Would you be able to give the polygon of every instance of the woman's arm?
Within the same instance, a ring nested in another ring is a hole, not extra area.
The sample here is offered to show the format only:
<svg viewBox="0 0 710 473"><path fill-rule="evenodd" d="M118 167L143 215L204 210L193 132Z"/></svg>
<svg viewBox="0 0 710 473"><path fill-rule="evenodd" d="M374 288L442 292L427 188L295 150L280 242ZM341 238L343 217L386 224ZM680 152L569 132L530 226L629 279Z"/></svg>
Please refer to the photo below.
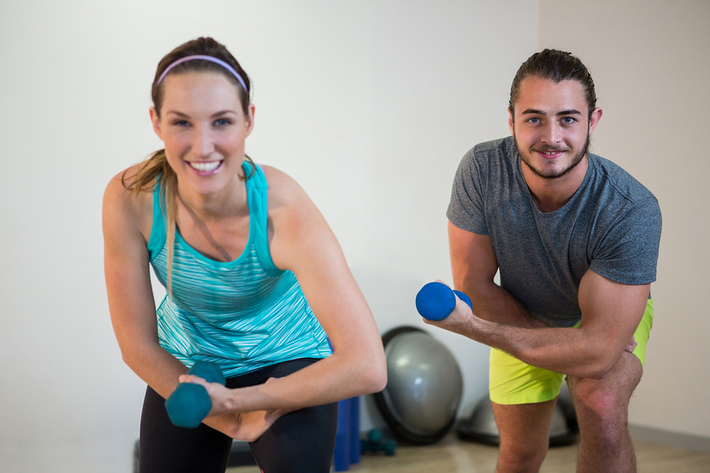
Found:
<svg viewBox="0 0 710 473"><path fill-rule="evenodd" d="M104 261L109 308L114 331L124 361L134 372L162 397L167 398L177 386L179 376L188 370L185 366L161 347L158 340L156 312L150 280L149 257L146 245L152 224L152 195L148 192L135 196L124 188L120 175L113 178L105 190L103 205ZM229 415L212 417L204 422L232 437L247 440L254 440L278 417L279 413L255 412L243 416Z"/></svg>
<svg viewBox="0 0 710 473"><path fill-rule="evenodd" d="M270 380L266 384L240 389L228 390L216 384L201 383L207 387L213 401L212 414L228 411L245 412L254 410L286 408L291 409L323 404L382 390L386 383L386 364L380 335L371 312L348 267L338 242L320 213L302 189L289 177L273 168L265 167L269 188L269 217L273 236L270 240L271 255L276 266L294 272L310 305L333 346L333 355L288 376ZM200 382L192 376L183 379Z"/></svg>
<svg viewBox="0 0 710 473"><path fill-rule="evenodd" d="M149 236L152 213L150 194L146 193L136 196L122 186L120 175L112 179L105 192L103 206L104 266L109 308L114 331L124 362L163 397L168 396L177 385L177 377L186 371L186 367L160 347L157 334L157 323L149 272L149 259L146 243Z"/></svg>

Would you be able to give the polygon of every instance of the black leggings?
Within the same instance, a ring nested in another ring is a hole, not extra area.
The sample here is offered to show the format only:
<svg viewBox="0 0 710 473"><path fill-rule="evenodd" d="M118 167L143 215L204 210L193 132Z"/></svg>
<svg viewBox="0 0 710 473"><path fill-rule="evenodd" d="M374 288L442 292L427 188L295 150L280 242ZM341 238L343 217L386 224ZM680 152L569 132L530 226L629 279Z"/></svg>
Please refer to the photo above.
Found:
<svg viewBox="0 0 710 473"><path fill-rule="evenodd" d="M144 402L140 430L140 473L195 473L223 473L227 466L232 443L231 438L203 424L194 429L176 427L170 422L164 405L165 400L148 386ZM325 405L301 409L280 417L257 441L250 443L253 456L264 473L306 473L329 472L334 450L338 412L337 402ZM270 377L283 377L318 361L313 359L299 359L273 365L255 372L227 380L227 387L234 388L263 384Z"/></svg>

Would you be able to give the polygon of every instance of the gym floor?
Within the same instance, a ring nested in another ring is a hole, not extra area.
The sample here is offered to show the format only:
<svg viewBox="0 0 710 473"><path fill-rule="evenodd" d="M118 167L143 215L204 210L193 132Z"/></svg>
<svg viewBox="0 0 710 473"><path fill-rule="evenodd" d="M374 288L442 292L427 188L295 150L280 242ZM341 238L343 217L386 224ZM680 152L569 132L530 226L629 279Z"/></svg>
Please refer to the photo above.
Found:
<svg viewBox="0 0 710 473"><path fill-rule="evenodd" d="M483 473L492 473L495 469L498 448L459 440L453 433L436 444L424 447L398 446L395 456L373 455L363 455L360 463L352 465L348 471L354 473L429 473L433 471L448 472ZM695 473L710 473L710 454L703 453L642 441L634 441L637 454L638 470L644 473L667 473L672 472ZM576 470L577 445L551 448L541 469L541 473L568 473ZM260 473L257 467L236 467L227 469L227 473Z"/></svg>

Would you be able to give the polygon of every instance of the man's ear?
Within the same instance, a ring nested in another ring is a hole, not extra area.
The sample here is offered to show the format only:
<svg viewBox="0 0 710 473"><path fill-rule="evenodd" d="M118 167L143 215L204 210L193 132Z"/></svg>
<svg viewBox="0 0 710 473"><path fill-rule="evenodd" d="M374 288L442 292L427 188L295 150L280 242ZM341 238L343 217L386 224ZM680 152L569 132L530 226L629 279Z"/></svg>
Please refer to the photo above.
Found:
<svg viewBox="0 0 710 473"><path fill-rule="evenodd" d="M589 133L591 134L597 125L602 116L603 112L601 108L595 108L592 113L591 116L589 123Z"/></svg>
<svg viewBox="0 0 710 473"><path fill-rule="evenodd" d="M512 135L514 135L514 122L513 111L509 108L508 107L509 117L508 122L511 134Z"/></svg>

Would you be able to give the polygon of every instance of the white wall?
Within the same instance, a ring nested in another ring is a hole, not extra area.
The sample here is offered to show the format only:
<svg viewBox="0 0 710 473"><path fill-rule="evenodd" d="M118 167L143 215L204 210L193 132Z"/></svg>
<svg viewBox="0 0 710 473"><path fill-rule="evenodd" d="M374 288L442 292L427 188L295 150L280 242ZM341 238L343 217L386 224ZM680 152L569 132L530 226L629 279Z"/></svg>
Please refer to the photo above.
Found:
<svg viewBox="0 0 710 473"><path fill-rule="evenodd" d="M0 470L4 472L128 472L144 387L123 364L110 325L102 274L101 197L109 177L161 146L148 124L149 88L158 60L174 46L199 35L212 35L229 46L255 82L256 129L248 142L248 152L258 161L278 166L297 178L320 207L339 238L354 273L369 300L382 332L398 324L420 324L414 310L413 297L421 285L434 278L450 279L444 215L455 166L466 151L477 142L505 135L507 89L516 67L536 48L536 2L410 1L182 1L94 1L4 0L0 5L0 132L3 160L0 194L0 291L3 328L0 332L0 356L4 363L0 385ZM470 404L486 390L486 349L441 332L435 334L452 348L466 374L466 404Z"/></svg>
<svg viewBox="0 0 710 473"><path fill-rule="evenodd" d="M540 47L555 47L569 50L580 56L591 70L604 114L593 139L593 151L618 163L633 174L658 197L663 215L663 229L657 282L651 286L655 304L655 321L648 348L645 374L631 403L630 422L641 426L681 433L710 437L710 346L707 340L710 329L710 319L705 298L710 282L710 252L708 246L710 187L707 182L710 166L707 151L708 126L704 118L710 107L709 77L710 73L710 2L698 0L665 1L657 0L570 2L559 0L540 0ZM579 28L546 27L574 24Z"/></svg>

